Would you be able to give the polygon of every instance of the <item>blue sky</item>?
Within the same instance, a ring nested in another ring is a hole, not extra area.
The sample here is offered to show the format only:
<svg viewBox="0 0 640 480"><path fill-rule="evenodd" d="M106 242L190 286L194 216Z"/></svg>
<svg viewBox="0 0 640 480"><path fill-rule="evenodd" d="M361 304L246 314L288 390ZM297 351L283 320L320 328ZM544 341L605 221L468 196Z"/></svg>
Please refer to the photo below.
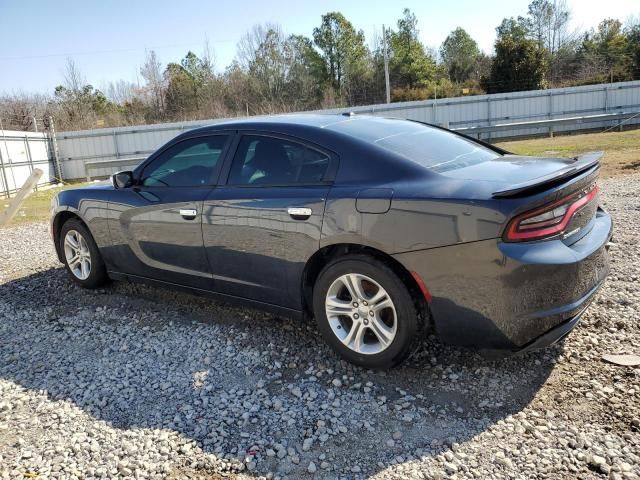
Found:
<svg viewBox="0 0 640 480"><path fill-rule="evenodd" d="M267 22L279 23L285 32L311 36L313 28L319 24L321 14L334 10L340 11L371 40L375 31L380 31L383 24L393 27L406 6L418 16L421 39L426 46L438 47L450 31L459 26L464 27L486 52L491 51L496 27L503 17L525 15L529 0L494 0L484 1L462 0L407 0L400 2L389 0L240 0L219 2L210 0L102 0L18 1L0 0L0 93L29 92L52 92L54 86L61 83L65 57L72 57L90 84L102 89L109 81L121 79L135 82L140 81L138 72L146 50L155 49L163 64L181 59L189 49L201 54L206 37L215 54L217 70L222 70L234 57L238 40L253 24ZM567 0L573 12L572 27L582 29L594 27L605 16L624 19L640 15L640 2L636 0Z"/></svg>

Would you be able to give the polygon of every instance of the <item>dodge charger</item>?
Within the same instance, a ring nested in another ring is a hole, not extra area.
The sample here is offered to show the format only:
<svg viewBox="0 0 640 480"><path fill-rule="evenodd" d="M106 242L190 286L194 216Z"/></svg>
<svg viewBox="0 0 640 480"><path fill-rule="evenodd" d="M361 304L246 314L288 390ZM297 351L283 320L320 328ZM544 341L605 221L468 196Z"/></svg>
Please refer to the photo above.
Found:
<svg viewBox="0 0 640 480"><path fill-rule="evenodd" d="M599 205L599 152L568 159L521 156L443 128L414 121L365 116L308 114L275 116L230 121L188 131L167 142L132 171L116 172L108 182L62 191L53 199L51 228L57 254L73 281L86 288L98 288L110 279L147 282L170 288L185 289L299 318L314 318L320 335L336 353L351 362L369 368L390 368L408 357L426 334L436 334L443 342L506 354L546 347L562 339L577 323L608 274L607 246L612 230L611 218Z"/></svg>

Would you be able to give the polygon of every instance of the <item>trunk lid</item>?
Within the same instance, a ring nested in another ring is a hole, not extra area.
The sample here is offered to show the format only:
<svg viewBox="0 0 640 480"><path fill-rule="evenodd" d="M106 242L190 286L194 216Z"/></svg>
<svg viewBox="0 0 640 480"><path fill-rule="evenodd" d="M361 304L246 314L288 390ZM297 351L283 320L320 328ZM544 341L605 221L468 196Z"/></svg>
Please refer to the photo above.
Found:
<svg viewBox="0 0 640 480"><path fill-rule="evenodd" d="M523 157L512 155L505 155L498 161L483 162L493 164L493 176L500 178L499 182L492 182L493 191L492 198L499 200L509 220L505 226L504 235L505 240L519 236L518 242L559 237L568 244L572 244L588 232L598 209L599 199L597 180L602 152L593 152L566 159ZM517 232L512 229L516 225L520 225Z"/></svg>
<svg viewBox="0 0 640 480"><path fill-rule="evenodd" d="M494 187L493 198L514 198L531 195L568 181L570 179L590 169L597 169L604 152L591 152L567 159L563 158L533 157L508 154L480 163L444 172L442 173L451 178L490 182Z"/></svg>

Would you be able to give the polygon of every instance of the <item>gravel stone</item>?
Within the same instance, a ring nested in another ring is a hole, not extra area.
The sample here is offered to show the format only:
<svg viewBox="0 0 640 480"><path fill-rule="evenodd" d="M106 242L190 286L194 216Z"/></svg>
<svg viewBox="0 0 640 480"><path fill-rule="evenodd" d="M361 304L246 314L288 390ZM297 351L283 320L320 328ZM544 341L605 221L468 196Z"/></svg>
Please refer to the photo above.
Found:
<svg viewBox="0 0 640 480"><path fill-rule="evenodd" d="M309 451L311 448L313 444L313 440L312 438L308 438L303 441L303 448L302 446L303 451Z"/></svg>

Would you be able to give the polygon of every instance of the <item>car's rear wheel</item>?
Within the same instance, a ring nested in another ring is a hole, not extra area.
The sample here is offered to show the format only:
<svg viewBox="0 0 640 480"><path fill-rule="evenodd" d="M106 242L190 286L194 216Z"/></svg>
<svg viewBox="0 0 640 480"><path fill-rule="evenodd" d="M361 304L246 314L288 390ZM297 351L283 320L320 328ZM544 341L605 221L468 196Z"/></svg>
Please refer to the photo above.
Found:
<svg viewBox="0 0 640 480"><path fill-rule="evenodd" d="M60 248L63 253L66 268L72 279L81 286L85 288L97 288L103 285L109 280L104 263L99 250L91 234L86 227L81 221L74 219L69 219L62 227L60 237Z"/></svg>
<svg viewBox="0 0 640 480"><path fill-rule="evenodd" d="M416 306L407 288L399 277L384 263L366 255L351 255L332 262L323 269L319 276L314 289L313 301L314 313L318 327L326 341L337 353L350 362L368 368L389 368L402 362L412 351L417 342L420 323Z"/></svg>

